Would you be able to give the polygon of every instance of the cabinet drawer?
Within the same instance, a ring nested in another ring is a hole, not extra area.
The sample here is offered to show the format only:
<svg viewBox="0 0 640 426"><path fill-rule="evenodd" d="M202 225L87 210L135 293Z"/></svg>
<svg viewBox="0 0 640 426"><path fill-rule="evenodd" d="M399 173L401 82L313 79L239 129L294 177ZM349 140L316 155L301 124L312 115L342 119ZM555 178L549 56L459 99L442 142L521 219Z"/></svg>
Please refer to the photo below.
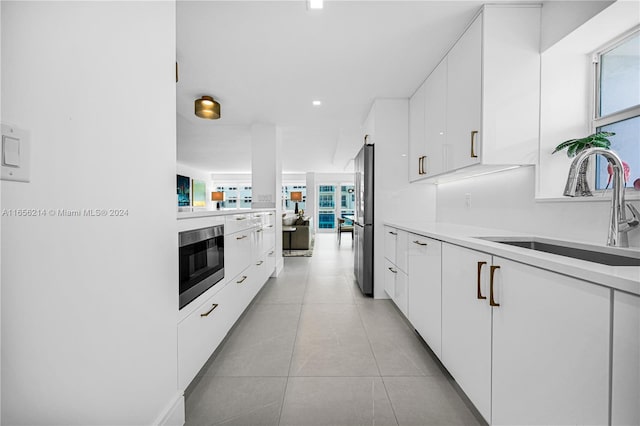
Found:
<svg viewBox="0 0 640 426"><path fill-rule="evenodd" d="M234 277L247 268L250 264L252 256L252 230L245 230L229 235L225 235L224 241L225 243L225 277Z"/></svg>
<svg viewBox="0 0 640 426"><path fill-rule="evenodd" d="M229 215L225 217L225 234L227 235L232 234L236 232L246 230L252 228L255 224L255 219L253 215L249 213L244 214L239 214Z"/></svg>
<svg viewBox="0 0 640 426"><path fill-rule="evenodd" d="M193 379L222 340L237 319L242 310L242 293L237 286L229 284L205 302L191 314L178 324L178 376L180 389L185 389Z"/></svg>
<svg viewBox="0 0 640 426"><path fill-rule="evenodd" d="M385 258L395 264L396 262L396 255L397 237L398 233L397 229L391 227L385 226L384 229L384 254Z"/></svg>

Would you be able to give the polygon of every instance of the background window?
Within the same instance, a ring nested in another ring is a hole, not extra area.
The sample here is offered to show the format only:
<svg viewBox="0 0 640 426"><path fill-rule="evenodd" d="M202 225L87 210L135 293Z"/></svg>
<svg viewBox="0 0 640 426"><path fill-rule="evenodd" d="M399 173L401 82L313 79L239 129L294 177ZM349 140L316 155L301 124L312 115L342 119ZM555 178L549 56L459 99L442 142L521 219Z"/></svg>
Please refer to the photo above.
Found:
<svg viewBox="0 0 640 426"><path fill-rule="evenodd" d="M336 187L332 185L320 185L318 192L318 229L335 229L336 225L335 204L335 197Z"/></svg>
<svg viewBox="0 0 640 426"><path fill-rule="evenodd" d="M227 209L238 209L240 208L247 209L251 208L252 196L252 186L236 185L230 185L228 186L217 186L215 191L224 191L225 201L220 202L220 207Z"/></svg>
<svg viewBox="0 0 640 426"><path fill-rule="evenodd" d="M615 151L630 167L630 175L626 186L633 186L633 182L640 177L640 31L635 33L597 55L596 85L597 100L596 116L593 127L597 131L608 131L616 133L610 138L611 144L611 150ZM608 162L600 156L596 156L596 189L605 189L608 179L607 166Z"/></svg>

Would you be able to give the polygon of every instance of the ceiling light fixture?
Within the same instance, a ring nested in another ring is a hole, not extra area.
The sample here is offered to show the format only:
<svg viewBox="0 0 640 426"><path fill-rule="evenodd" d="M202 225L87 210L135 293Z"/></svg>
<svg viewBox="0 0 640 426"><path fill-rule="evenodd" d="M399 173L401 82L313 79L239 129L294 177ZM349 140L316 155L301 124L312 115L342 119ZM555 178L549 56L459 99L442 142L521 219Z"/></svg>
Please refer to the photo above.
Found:
<svg viewBox="0 0 640 426"><path fill-rule="evenodd" d="M319 100L313 100L312 103L313 106L319 106L323 103Z"/></svg>
<svg viewBox="0 0 640 426"><path fill-rule="evenodd" d="M323 9L323 0L309 0L307 1L308 9Z"/></svg>
<svg viewBox="0 0 640 426"><path fill-rule="evenodd" d="M206 119L220 119L220 104L214 100L212 96L203 96L199 99L195 99L195 115L201 118Z"/></svg>

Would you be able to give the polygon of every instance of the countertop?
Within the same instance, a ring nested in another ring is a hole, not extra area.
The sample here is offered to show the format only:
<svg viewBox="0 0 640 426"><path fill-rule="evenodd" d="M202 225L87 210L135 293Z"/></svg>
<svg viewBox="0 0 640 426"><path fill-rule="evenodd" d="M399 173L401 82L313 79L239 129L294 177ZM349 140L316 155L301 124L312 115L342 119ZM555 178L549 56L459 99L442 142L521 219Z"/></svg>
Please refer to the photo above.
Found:
<svg viewBox="0 0 640 426"><path fill-rule="evenodd" d="M515 236L526 237L538 237L531 234L495 229L445 223L425 222L392 221L384 224L396 228L445 242L465 247L565 275L577 278L585 281L634 294L640 296L640 266L610 266L601 264L494 242L480 239L474 237L511 237ZM640 249L623 249L634 254L640 254ZM578 241L562 240L572 242L578 245L583 245L588 243Z"/></svg>
<svg viewBox="0 0 640 426"><path fill-rule="evenodd" d="M232 209L210 210L194 208L189 208L189 211L177 211L177 220L203 217L214 216L221 216L238 214L257 213L257 212L274 211L275 208L242 209Z"/></svg>

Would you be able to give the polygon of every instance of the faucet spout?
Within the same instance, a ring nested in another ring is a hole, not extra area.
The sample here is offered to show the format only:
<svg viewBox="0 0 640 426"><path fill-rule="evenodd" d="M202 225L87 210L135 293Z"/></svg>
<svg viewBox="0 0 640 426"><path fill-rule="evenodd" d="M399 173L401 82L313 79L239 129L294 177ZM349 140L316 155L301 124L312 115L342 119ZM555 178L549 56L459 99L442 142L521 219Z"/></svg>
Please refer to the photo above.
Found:
<svg viewBox="0 0 640 426"><path fill-rule="evenodd" d="M622 161L618 155L613 151L601 148L589 148L578 153L571 164L564 192L565 196L575 197L576 193L577 181L579 168L589 156L599 154L606 158L613 168L613 175L612 200L610 212L610 222L607 243L608 246L628 247L628 239L627 232L638 226L638 218L636 215L637 210L629 205L635 220L627 220L625 213L624 186L625 188L623 166Z"/></svg>

